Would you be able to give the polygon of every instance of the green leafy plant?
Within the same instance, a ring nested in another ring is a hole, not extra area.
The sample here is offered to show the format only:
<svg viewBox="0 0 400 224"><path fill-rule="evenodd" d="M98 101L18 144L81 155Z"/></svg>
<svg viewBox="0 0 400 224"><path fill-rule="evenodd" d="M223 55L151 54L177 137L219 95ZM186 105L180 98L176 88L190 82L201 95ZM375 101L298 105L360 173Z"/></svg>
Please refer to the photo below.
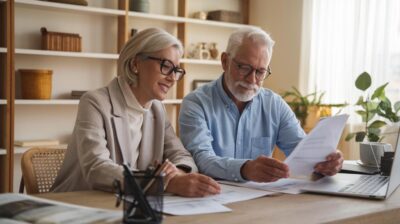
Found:
<svg viewBox="0 0 400 224"><path fill-rule="evenodd" d="M371 97L366 92L372 84L371 77L367 72L362 72L358 77L355 82L356 88L364 92L365 98L364 96L360 96L356 104L356 105L362 108L355 111L358 115L360 115L364 124L364 130L359 132L349 133L346 138L346 141L348 141L355 137L356 142L363 142L366 136L370 142L381 142L384 136L381 135L381 129L389 123L387 122L397 122L400 120L400 116L396 114L398 114L400 110L400 101L396 102L393 106L390 100L386 97L385 90L386 86L389 84L388 82L382 85L375 89Z"/></svg>
<svg viewBox="0 0 400 224"><path fill-rule="evenodd" d="M347 105L348 104L325 104L321 103L323 98L325 94L325 92L318 93L317 91L304 95L303 95L297 88L293 87L290 91L286 91L281 94L282 98L287 102L294 112L296 116L300 121L303 127L309 114L309 108L313 106L329 108L334 107L343 107ZM322 113L322 116L326 115Z"/></svg>

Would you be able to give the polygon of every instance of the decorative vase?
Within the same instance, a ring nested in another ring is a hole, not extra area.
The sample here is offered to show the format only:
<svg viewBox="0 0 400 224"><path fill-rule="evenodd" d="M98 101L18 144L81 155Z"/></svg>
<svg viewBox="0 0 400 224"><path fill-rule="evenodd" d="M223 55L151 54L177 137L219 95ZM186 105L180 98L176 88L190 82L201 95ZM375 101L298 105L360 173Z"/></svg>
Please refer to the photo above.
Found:
<svg viewBox="0 0 400 224"><path fill-rule="evenodd" d="M219 56L219 52L217 48L217 43L213 42L210 45L209 50L211 59L218 60Z"/></svg>
<svg viewBox="0 0 400 224"><path fill-rule="evenodd" d="M149 0L130 0L129 5L129 7L130 11L143 12L148 13L149 11Z"/></svg>

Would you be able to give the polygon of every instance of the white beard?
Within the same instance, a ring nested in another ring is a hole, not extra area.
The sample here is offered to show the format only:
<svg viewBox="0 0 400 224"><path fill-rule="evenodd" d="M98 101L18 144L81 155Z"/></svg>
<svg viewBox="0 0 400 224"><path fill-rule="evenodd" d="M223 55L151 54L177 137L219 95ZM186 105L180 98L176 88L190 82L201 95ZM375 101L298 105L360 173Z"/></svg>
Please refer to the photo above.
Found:
<svg viewBox="0 0 400 224"><path fill-rule="evenodd" d="M247 102L251 100L257 95L258 95L260 91L260 87L258 85L254 84L250 84L243 81L236 81L234 82L229 76L229 74L225 74L225 76L226 84L229 90L236 99L242 102ZM248 90L244 93L240 93L242 92L238 91L239 86L246 88Z"/></svg>

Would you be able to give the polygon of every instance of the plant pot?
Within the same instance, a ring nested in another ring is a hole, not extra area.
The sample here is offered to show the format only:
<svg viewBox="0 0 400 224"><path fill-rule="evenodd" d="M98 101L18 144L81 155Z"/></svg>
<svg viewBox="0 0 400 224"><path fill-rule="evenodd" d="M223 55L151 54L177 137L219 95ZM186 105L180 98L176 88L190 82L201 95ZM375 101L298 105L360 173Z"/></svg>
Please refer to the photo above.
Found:
<svg viewBox="0 0 400 224"><path fill-rule="evenodd" d="M366 166L375 167L379 167L380 165L381 158L384 154L384 152L388 152L392 151L392 147L391 145L386 143L372 142L367 142L363 143L360 143L360 160L362 164L362 165Z"/></svg>

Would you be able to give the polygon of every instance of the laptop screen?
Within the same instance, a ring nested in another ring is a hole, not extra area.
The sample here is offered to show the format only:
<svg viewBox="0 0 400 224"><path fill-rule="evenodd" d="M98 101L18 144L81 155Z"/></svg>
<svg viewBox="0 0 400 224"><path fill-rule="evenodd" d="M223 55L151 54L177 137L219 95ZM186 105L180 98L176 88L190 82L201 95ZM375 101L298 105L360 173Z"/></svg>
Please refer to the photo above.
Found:
<svg viewBox="0 0 400 224"><path fill-rule="evenodd" d="M395 149L395 153L393 162L390 175L389 185L386 197L389 197L395 189L399 186L400 182L400 139L400 129L399 129L396 146Z"/></svg>

